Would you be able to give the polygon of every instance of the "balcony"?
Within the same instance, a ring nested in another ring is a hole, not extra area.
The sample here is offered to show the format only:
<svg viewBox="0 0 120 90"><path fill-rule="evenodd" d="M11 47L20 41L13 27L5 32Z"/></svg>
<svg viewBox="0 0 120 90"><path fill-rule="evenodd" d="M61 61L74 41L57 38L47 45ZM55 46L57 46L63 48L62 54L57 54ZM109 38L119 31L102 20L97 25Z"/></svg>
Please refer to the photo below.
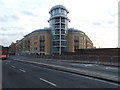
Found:
<svg viewBox="0 0 120 90"><path fill-rule="evenodd" d="M55 23L59 23L60 21L60 19L55 19Z"/></svg>
<svg viewBox="0 0 120 90"><path fill-rule="evenodd" d="M55 28L60 28L60 25L55 25Z"/></svg>
<svg viewBox="0 0 120 90"><path fill-rule="evenodd" d="M44 42L46 41L41 39L40 42Z"/></svg>
<svg viewBox="0 0 120 90"><path fill-rule="evenodd" d="M65 23L65 19L62 19L61 22L64 23Z"/></svg>
<svg viewBox="0 0 120 90"><path fill-rule="evenodd" d="M60 34L60 32L59 31L55 31L55 34Z"/></svg>
<svg viewBox="0 0 120 90"><path fill-rule="evenodd" d="M61 28L65 28L65 25L61 25Z"/></svg>
<svg viewBox="0 0 120 90"><path fill-rule="evenodd" d="M75 45L76 47L79 46L79 43L74 43L74 47Z"/></svg>
<svg viewBox="0 0 120 90"><path fill-rule="evenodd" d="M54 35L53 40L59 40L61 38L59 36L55 36Z"/></svg>
<svg viewBox="0 0 120 90"><path fill-rule="evenodd" d="M40 46L45 46L45 44L44 43L40 43Z"/></svg>

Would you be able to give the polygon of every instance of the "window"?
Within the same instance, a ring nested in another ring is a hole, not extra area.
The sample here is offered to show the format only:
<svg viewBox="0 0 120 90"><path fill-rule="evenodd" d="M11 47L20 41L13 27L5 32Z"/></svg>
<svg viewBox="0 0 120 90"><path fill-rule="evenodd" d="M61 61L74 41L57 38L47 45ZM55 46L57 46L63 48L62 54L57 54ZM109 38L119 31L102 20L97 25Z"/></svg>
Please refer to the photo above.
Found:
<svg viewBox="0 0 120 90"><path fill-rule="evenodd" d="M63 18L62 17L61 22L65 23L65 19Z"/></svg>
<svg viewBox="0 0 120 90"><path fill-rule="evenodd" d="M60 20L61 19L57 18L56 17L55 22L60 22Z"/></svg>
<svg viewBox="0 0 120 90"><path fill-rule="evenodd" d="M80 40L83 40L85 38L81 37L80 36Z"/></svg>
<svg viewBox="0 0 120 90"><path fill-rule="evenodd" d="M79 36L74 36L74 42L79 42Z"/></svg>
<svg viewBox="0 0 120 90"><path fill-rule="evenodd" d="M35 47L34 50L37 50L37 47Z"/></svg>
<svg viewBox="0 0 120 90"><path fill-rule="evenodd" d="M40 37L40 42L45 42L45 37L46 36L42 35Z"/></svg>
<svg viewBox="0 0 120 90"><path fill-rule="evenodd" d="M74 49L75 50L79 49L79 46L75 46Z"/></svg>
<svg viewBox="0 0 120 90"><path fill-rule="evenodd" d="M54 15L54 9L52 12L52 15Z"/></svg>
<svg viewBox="0 0 120 90"><path fill-rule="evenodd" d="M55 23L55 19L52 19L51 22L54 23Z"/></svg>
<svg viewBox="0 0 120 90"><path fill-rule="evenodd" d="M60 9L60 12L63 14L65 14L65 10L64 9Z"/></svg>
<svg viewBox="0 0 120 90"><path fill-rule="evenodd" d="M54 11L54 15L59 13L59 9L55 9Z"/></svg>
<svg viewBox="0 0 120 90"><path fill-rule="evenodd" d="M45 36L43 35L41 35L40 38L40 40L45 40Z"/></svg>
<svg viewBox="0 0 120 90"><path fill-rule="evenodd" d="M74 42L74 46L79 46L79 42Z"/></svg>
<svg viewBox="0 0 120 90"><path fill-rule="evenodd" d="M79 40L79 36L74 36L74 40Z"/></svg>
<svg viewBox="0 0 120 90"><path fill-rule="evenodd" d="M45 43L44 42L40 42L40 46L45 46Z"/></svg>
<svg viewBox="0 0 120 90"><path fill-rule="evenodd" d="M37 40L38 38L38 36L34 36L33 39L33 40Z"/></svg>
<svg viewBox="0 0 120 90"><path fill-rule="evenodd" d="M62 46L61 51L64 52L65 50L64 46L63 48Z"/></svg>
<svg viewBox="0 0 120 90"><path fill-rule="evenodd" d="M65 46L66 44L67 43L62 41L61 44L61 45Z"/></svg>
<svg viewBox="0 0 120 90"><path fill-rule="evenodd" d="M83 43L80 43L80 45L83 45Z"/></svg>
<svg viewBox="0 0 120 90"><path fill-rule="evenodd" d="M45 47L44 46L40 46L40 51L45 51Z"/></svg>
<svg viewBox="0 0 120 90"><path fill-rule="evenodd" d="M66 38L67 37L62 35L61 38L61 39L65 40Z"/></svg>
<svg viewBox="0 0 120 90"><path fill-rule="evenodd" d="M55 28L60 28L60 25L55 25Z"/></svg>
<svg viewBox="0 0 120 90"><path fill-rule="evenodd" d="M58 47L54 47L53 50L55 51L59 51L59 48Z"/></svg>
<svg viewBox="0 0 120 90"><path fill-rule="evenodd" d="M57 42L53 42L53 45L57 46L56 45L58 46L60 43L59 41L55 41Z"/></svg>
<svg viewBox="0 0 120 90"><path fill-rule="evenodd" d="M36 43L38 42L34 42L34 45L38 44Z"/></svg>
<svg viewBox="0 0 120 90"><path fill-rule="evenodd" d="M55 31L55 34L60 34L60 32L59 31Z"/></svg>
<svg viewBox="0 0 120 90"><path fill-rule="evenodd" d="M65 31L61 31L61 34L65 34Z"/></svg>
<svg viewBox="0 0 120 90"><path fill-rule="evenodd" d="M53 40L57 40L61 38L57 35L58 36L53 36Z"/></svg>
<svg viewBox="0 0 120 90"><path fill-rule="evenodd" d="M65 15L67 15L67 12L65 10Z"/></svg>
<svg viewBox="0 0 120 90"><path fill-rule="evenodd" d="M65 25L61 25L61 28L65 28Z"/></svg>

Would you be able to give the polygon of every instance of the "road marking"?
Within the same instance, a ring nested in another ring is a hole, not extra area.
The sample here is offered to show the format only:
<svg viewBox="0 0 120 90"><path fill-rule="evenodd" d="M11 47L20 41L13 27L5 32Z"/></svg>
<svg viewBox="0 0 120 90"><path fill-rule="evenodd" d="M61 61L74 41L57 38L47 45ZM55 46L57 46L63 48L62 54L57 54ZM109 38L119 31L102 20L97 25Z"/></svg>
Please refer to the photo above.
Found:
<svg viewBox="0 0 120 90"><path fill-rule="evenodd" d="M111 69L108 67L106 67L106 69Z"/></svg>
<svg viewBox="0 0 120 90"><path fill-rule="evenodd" d="M26 72L26 71L22 69L18 69L21 70L19 71Z"/></svg>
<svg viewBox="0 0 120 90"><path fill-rule="evenodd" d="M94 65L91 64L84 64L85 67L92 66Z"/></svg>
<svg viewBox="0 0 120 90"><path fill-rule="evenodd" d="M11 67L16 68L15 66L11 66Z"/></svg>
<svg viewBox="0 0 120 90"><path fill-rule="evenodd" d="M53 83L42 78L39 79L47 83L56 87L56 84Z"/></svg>
<svg viewBox="0 0 120 90"><path fill-rule="evenodd" d="M114 69L118 70L118 68L106 67L104 68L107 69Z"/></svg>

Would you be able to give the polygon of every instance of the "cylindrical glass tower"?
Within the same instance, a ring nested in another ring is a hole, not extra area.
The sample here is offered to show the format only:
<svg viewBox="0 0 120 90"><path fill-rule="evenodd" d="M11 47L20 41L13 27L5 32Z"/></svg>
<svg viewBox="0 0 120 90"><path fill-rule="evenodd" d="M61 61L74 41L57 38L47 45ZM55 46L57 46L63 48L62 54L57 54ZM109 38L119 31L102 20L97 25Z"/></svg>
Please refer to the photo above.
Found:
<svg viewBox="0 0 120 90"><path fill-rule="evenodd" d="M62 52L66 51L67 41L66 39L68 27L68 22L69 22L71 21L67 18L67 14L70 13L68 11L64 6L60 5L55 5L57 6L52 7L49 13L51 14L51 16L49 20L51 30L52 38L52 46L51 44L52 48L52 53L55 54L59 54L59 56Z"/></svg>

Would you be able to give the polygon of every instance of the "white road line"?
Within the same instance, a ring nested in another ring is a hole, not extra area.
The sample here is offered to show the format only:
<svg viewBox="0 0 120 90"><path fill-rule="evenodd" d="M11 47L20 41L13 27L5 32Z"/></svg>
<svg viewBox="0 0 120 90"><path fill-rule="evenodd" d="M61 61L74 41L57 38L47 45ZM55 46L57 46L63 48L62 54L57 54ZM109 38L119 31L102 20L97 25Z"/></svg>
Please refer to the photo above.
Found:
<svg viewBox="0 0 120 90"><path fill-rule="evenodd" d="M104 68L107 69L116 69L117 71L118 68L106 67Z"/></svg>
<svg viewBox="0 0 120 90"><path fill-rule="evenodd" d="M56 87L56 84L53 83L42 78L39 79L47 83Z"/></svg>
<svg viewBox="0 0 120 90"><path fill-rule="evenodd" d="M16 68L15 66L11 66L11 67Z"/></svg>
<svg viewBox="0 0 120 90"><path fill-rule="evenodd" d="M26 71L22 69L18 69L21 70L19 71L26 72Z"/></svg>
<svg viewBox="0 0 120 90"><path fill-rule="evenodd" d="M92 66L94 65L91 64L84 64L85 67Z"/></svg>

